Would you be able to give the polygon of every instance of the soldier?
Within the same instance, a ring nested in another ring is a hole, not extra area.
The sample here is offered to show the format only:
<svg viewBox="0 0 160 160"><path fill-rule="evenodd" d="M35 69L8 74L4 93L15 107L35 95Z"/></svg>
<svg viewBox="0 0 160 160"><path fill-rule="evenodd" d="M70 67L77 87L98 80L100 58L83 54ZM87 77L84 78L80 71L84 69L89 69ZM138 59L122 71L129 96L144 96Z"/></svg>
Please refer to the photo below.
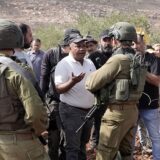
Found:
<svg viewBox="0 0 160 160"><path fill-rule="evenodd" d="M135 127L137 122L138 116L138 112L136 104L140 98L141 92L140 91L138 95L136 90L131 89L130 82L130 70L131 60L135 53L131 46L133 41L135 41L137 37L135 27L127 22L117 22L111 29L111 35L113 36L112 41L112 45L115 47L113 55L101 68L94 72L89 75L86 81L86 89L94 93L103 88L107 85L108 92L105 92L110 96L106 97L108 100L108 105L107 109L102 118L101 122L99 143L98 146L96 160L115 160L118 150L120 151L123 160L128 160L132 159L133 146ZM143 80L141 86L143 88L145 79Z"/></svg>
<svg viewBox="0 0 160 160"><path fill-rule="evenodd" d="M41 133L45 131L47 127L47 116L45 108L37 92L31 82L27 78L20 74L21 66L16 63L11 59L14 53L14 48L21 48L23 45L23 36L21 31L19 27L13 22L6 20L0 19L0 61L1 59L0 66L0 124L0 159L5 159L26 160L30 159L45 160L50 160L43 146L40 142L38 138L41 134ZM12 66L11 65L3 64L7 61L11 62ZM15 70L14 66L18 66Z"/></svg>

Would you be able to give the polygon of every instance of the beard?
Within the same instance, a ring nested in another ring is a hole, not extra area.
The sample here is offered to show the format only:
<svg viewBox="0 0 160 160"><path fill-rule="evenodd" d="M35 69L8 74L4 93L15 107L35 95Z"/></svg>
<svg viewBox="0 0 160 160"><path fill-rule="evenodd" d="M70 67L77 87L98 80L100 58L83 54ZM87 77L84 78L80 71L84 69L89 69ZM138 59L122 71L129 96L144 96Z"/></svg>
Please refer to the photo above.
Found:
<svg viewBox="0 0 160 160"><path fill-rule="evenodd" d="M112 52L112 46L110 45L106 45L108 46L102 47L102 51L107 53L108 51L108 53Z"/></svg>
<svg viewBox="0 0 160 160"><path fill-rule="evenodd" d="M113 49L111 45L107 45L109 46L101 47L101 49L102 51L105 56L109 58L112 54L113 53Z"/></svg>
<svg viewBox="0 0 160 160"><path fill-rule="evenodd" d="M23 49L28 49L30 47L30 43L24 43Z"/></svg>
<svg viewBox="0 0 160 160"><path fill-rule="evenodd" d="M22 49L26 49L30 48L31 43L32 41L29 42L28 39L24 38L24 44L22 48Z"/></svg>

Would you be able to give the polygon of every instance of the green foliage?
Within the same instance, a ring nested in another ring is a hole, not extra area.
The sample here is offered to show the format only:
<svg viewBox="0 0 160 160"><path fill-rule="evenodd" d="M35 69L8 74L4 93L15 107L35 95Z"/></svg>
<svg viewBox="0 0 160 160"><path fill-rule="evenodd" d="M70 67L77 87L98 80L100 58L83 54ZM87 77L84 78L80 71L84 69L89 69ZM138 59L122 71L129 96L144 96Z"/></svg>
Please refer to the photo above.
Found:
<svg viewBox="0 0 160 160"><path fill-rule="evenodd" d="M43 47L45 50L55 46L63 40L63 36L65 28L76 28L80 30L83 35L87 35L89 33L95 37L98 40L100 32L103 30L108 28L114 24L114 23L122 21L126 21L131 23L135 25L135 26L139 28L139 27L143 28L145 32L149 35L152 43L159 42L160 42L160 34L155 34L151 33L152 28L147 17L143 15L137 15L133 14L131 15L118 12L117 13L113 13L104 17L96 17L88 15L84 13L80 14L77 19L75 23L69 24L68 26L64 25L59 26L55 25L50 25L43 27L38 27L35 31L35 33L36 37L41 39Z"/></svg>
<svg viewBox="0 0 160 160"><path fill-rule="evenodd" d="M36 28L35 32L35 36L36 38L40 38L42 42L42 48L46 50L55 46L59 43L61 42L61 38L63 37L63 33L61 28L60 27L52 26L54 25L50 25L48 26L40 27Z"/></svg>
<svg viewBox="0 0 160 160"><path fill-rule="evenodd" d="M131 15L129 19L130 19L130 22L136 26L138 28L143 28L145 32L149 34L150 32L151 26L150 25L147 17L143 15L137 15L139 16L135 15Z"/></svg>
<svg viewBox="0 0 160 160"><path fill-rule="evenodd" d="M158 43L160 43L160 31L152 31L151 35L150 42L152 45Z"/></svg>
<svg viewBox="0 0 160 160"><path fill-rule="evenodd" d="M87 15L83 13L83 14L80 15L77 20L77 28L79 28L83 34L87 34L89 30L89 32L96 37L98 36L101 31L108 28L113 25L113 24L118 22L123 21L129 22L133 24L137 27L141 27L142 28L148 33L150 32L150 25L148 20L147 17L146 17L142 15L127 15L123 13L112 13L112 14L105 17L95 17Z"/></svg>

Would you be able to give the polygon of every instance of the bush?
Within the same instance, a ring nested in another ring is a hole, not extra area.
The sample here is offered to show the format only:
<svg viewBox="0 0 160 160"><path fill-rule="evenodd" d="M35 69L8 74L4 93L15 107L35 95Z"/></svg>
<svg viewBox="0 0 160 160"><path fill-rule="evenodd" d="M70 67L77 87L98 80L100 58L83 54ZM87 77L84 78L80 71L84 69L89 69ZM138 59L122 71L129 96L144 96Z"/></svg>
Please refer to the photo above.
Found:
<svg viewBox="0 0 160 160"><path fill-rule="evenodd" d="M95 37L97 39L98 39L100 32L105 29L108 28L115 23L121 21L125 21L129 22L133 24L137 27L139 28L139 27L143 28L145 32L146 32L152 43L159 42L160 42L160 34L155 34L151 32L151 28L152 29L150 24L148 18L143 15L128 15L121 13L116 13L109 15L105 17L97 17L91 16L83 13L79 15L76 21L76 23L67 25L60 26L54 25L49 25L44 27L40 27L36 28L35 33L36 37L41 39L42 41L42 47L46 50L50 48L55 46L63 40L63 33L66 27L67 28L76 28L80 30L83 35L85 35L89 33Z"/></svg>
<svg viewBox="0 0 160 160"><path fill-rule="evenodd" d="M48 26L39 27L35 29L35 37L39 38L40 40L41 38L42 44L42 49L46 50L55 46L59 43L61 42L61 38L63 37L63 33L61 29L59 28L61 27L57 27L52 25L48 25Z"/></svg>
<svg viewBox="0 0 160 160"><path fill-rule="evenodd" d="M151 38L150 42L151 44L160 43L160 31L152 31L151 34Z"/></svg>

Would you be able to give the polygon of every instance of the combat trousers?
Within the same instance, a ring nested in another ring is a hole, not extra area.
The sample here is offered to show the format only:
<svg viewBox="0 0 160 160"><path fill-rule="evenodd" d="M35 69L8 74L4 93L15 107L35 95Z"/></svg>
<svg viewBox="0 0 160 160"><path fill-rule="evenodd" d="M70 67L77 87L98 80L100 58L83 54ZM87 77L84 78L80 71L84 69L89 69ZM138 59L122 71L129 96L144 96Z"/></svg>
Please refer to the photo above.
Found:
<svg viewBox="0 0 160 160"><path fill-rule="evenodd" d="M100 136L97 153L96 160L115 160L118 151L119 151L123 160L131 160L132 158L132 153L134 148L133 144L134 138L135 129L138 118L138 112L136 104L126 104L122 105L109 105L103 117L102 118L100 132Z"/></svg>
<svg viewBox="0 0 160 160"><path fill-rule="evenodd" d="M11 134L7 133L7 135L5 134L0 134L0 160L50 160L50 159L44 148L44 147L40 142L38 138L31 134Z"/></svg>
<svg viewBox="0 0 160 160"><path fill-rule="evenodd" d="M90 145L90 148L93 149L97 147L99 139L99 134L101 122L101 119L104 114L106 110L107 106L103 106L99 108L94 114L93 120L93 124L90 138L90 143L89 141Z"/></svg>

